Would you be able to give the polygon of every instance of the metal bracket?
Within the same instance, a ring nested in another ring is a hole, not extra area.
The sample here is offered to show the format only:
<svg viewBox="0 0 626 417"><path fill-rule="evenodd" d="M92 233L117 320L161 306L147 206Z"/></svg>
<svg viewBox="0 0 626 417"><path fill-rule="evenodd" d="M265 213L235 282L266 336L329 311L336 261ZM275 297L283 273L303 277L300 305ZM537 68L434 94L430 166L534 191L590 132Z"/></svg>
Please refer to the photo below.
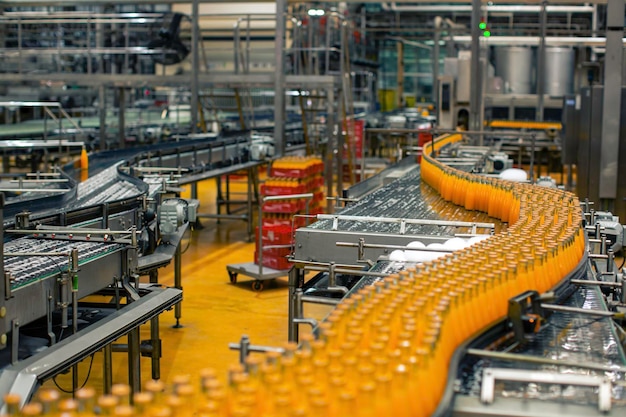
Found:
<svg viewBox="0 0 626 417"><path fill-rule="evenodd" d="M239 343L229 343L229 349L233 350L237 350L240 352L239 359L241 364L245 366L245 361L250 352L261 352L259 353L276 352L283 353L285 349L276 347L260 345L251 345L248 335L243 335Z"/></svg>
<svg viewBox="0 0 626 417"><path fill-rule="evenodd" d="M537 333L541 325L542 318L539 295L538 291L527 291L519 295L510 299L508 303L508 316L510 328L512 327L516 341L520 343L526 342L530 334Z"/></svg>
<svg viewBox="0 0 626 417"><path fill-rule="evenodd" d="M495 384L496 380L505 381L532 383L538 383L564 385L589 386L598 388L598 407L601 412L609 412L611 409L611 398L612 384L608 377L568 374L563 374L541 371L495 368L485 368L483 375L480 398L482 403L491 404L494 402L495 392Z"/></svg>

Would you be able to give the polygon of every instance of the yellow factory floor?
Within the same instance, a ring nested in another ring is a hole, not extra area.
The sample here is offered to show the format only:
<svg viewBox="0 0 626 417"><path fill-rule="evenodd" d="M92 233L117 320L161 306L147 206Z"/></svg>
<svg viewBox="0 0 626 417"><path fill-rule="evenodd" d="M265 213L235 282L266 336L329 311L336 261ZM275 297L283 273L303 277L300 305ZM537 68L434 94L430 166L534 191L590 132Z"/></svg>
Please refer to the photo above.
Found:
<svg viewBox="0 0 626 417"><path fill-rule="evenodd" d="M215 369L225 380L229 366L238 362L238 352L229 350L228 342L238 342L243 334L248 335L253 344L278 346L287 341L287 277L279 278L275 281L266 281L264 290L260 292L252 291L250 278L240 275L238 284L230 284L226 265L253 261L254 243L247 243L246 223L242 221L224 220L219 225L213 220L203 220L204 228L192 232L190 246L182 256L182 279L184 291L184 300L182 306L182 328L173 328L175 320L173 311L168 311L161 315L160 325L163 354L161 365L161 379L168 384L178 374L197 375L200 369L207 367ZM209 180L199 183L200 212L215 213L216 181ZM127 353L113 353L114 370L113 383L127 383ZM95 354L88 384L100 391L102 384L102 352ZM173 265L160 270L159 282L173 286ZM83 383L89 371L90 359L79 364L79 385ZM309 306L308 314L323 318L329 307L320 306ZM150 358L142 358L142 381L150 378ZM71 388L71 375L58 376L55 381L64 389ZM149 326L144 325L141 332L142 340L149 339ZM53 386L53 381L48 381L44 386ZM304 326L301 331L309 331Z"/></svg>

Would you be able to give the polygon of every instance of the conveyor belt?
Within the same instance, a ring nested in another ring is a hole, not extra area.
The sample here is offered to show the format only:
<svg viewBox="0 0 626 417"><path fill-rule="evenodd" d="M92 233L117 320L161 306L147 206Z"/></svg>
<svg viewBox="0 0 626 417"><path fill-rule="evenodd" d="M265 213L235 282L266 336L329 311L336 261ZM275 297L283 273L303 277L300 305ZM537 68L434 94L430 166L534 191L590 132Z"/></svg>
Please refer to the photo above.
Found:
<svg viewBox="0 0 626 417"><path fill-rule="evenodd" d="M431 188L420 181L420 166L417 165L402 177L366 196L356 203L342 210L339 215L395 218L445 220L451 219L472 222L494 222L493 219L478 211L467 211L450 203L443 201ZM398 224L350 221L339 221L338 230L343 231L393 233L398 231ZM433 235L437 234L452 235L459 232L459 228L427 225L407 225L405 234L424 235ZM309 227L313 229L330 230L332 226L332 220L322 220L314 223ZM502 223L496 221L496 232L501 229Z"/></svg>
<svg viewBox="0 0 626 417"><path fill-rule="evenodd" d="M62 256L40 256L36 257L28 256L10 256L11 253L24 252L68 252L74 248L78 249L79 266L116 250L120 249L125 245L114 243L92 242L80 241L72 242L61 240L41 239L26 237L4 243L4 271L12 273L11 288L16 289L33 282L68 270L68 257Z"/></svg>
<svg viewBox="0 0 626 417"><path fill-rule="evenodd" d="M135 205L139 205L137 198L149 190L148 185L130 176L124 176L118 172L119 163L102 171L86 180L64 194L30 201L23 201L5 207L5 213L4 228L14 225L14 215L25 210L30 212L31 220L35 220L92 207L96 207L104 203L127 201L131 202ZM126 209L132 208L131 204Z"/></svg>
<svg viewBox="0 0 626 417"><path fill-rule="evenodd" d="M610 367L625 367L626 358L610 319L571 313L554 312L534 339L527 344L517 348L510 352L524 355L586 365L604 365ZM457 394L479 397L481 388L483 371L486 368L506 368L539 370L571 374L594 375L607 375L614 381L624 381L624 374L618 371L604 372L561 365L541 365L487 358L469 362L461 367L459 374L460 385ZM544 400L563 400L572 401L587 405L594 396L590 387L570 387L566 390L554 389L554 387L530 383L508 383L501 386L497 396ZM606 307L600 291L597 287L582 287L573 293L562 305L566 306L605 311ZM623 386L615 386L613 393L614 400L622 400L626 406L626 391Z"/></svg>
<svg viewBox="0 0 626 417"><path fill-rule="evenodd" d="M146 190L140 188L137 184L121 179L118 175L118 168L119 164L116 164L91 177L84 182L78 184L78 189L76 201L68 209L76 209L111 201L117 201L133 197L138 197Z"/></svg>

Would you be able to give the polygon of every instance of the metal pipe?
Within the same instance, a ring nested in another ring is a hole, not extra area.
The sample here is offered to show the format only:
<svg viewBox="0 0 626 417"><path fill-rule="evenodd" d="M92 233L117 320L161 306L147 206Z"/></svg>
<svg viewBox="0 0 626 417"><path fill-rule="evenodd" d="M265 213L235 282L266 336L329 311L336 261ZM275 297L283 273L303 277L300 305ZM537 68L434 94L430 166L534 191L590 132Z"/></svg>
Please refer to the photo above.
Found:
<svg viewBox="0 0 626 417"><path fill-rule="evenodd" d="M334 306L338 305L341 301L341 299L330 298L328 297L323 297L307 296L303 295L301 299L303 303L305 302L307 303L325 305Z"/></svg>
<svg viewBox="0 0 626 417"><path fill-rule="evenodd" d="M348 221L374 222L383 223L399 223L421 225L450 226L448 227L469 227L486 228L490 229L496 226L492 223L473 222L451 221L440 220L420 219L388 218L383 217L363 216L336 215L317 214L317 220L330 220L337 221L341 220Z"/></svg>
<svg viewBox="0 0 626 417"><path fill-rule="evenodd" d="M546 46L570 46L572 45L592 47L605 46L606 42L606 38L602 37L584 37L549 36L545 37ZM540 36L491 36L489 39L489 45L493 46L504 45L514 46L519 45L535 46L540 44ZM462 36L454 36L454 42L463 44L467 44L471 43L471 36L460 35ZM626 44L626 38L624 38L622 42Z"/></svg>
<svg viewBox="0 0 626 417"><path fill-rule="evenodd" d="M451 253L457 250L444 248L436 249L425 247L422 248L399 245L375 244L363 244L347 242L336 242L336 246L343 247L355 247L383 249L390 249L409 250L413 251L434 252L442 252Z"/></svg>
<svg viewBox="0 0 626 417"><path fill-rule="evenodd" d="M608 257L607 262L606 268L606 272L610 274L613 274L614 270L614 254L613 250L609 248L607 252Z"/></svg>
<svg viewBox="0 0 626 417"><path fill-rule="evenodd" d="M0 192L20 192L43 193L66 193L70 191L70 189L51 189L31 188L0 188Z"/></svg>
<svg viewBox="0 0 626 417"><path fill-rule="evenodd" d="M554 304L541 304L541 308L546 310L558 312L580 314L593 316L604 317L611 317L615 316L615 313L609 311L605 311L586 309L566 306Z"/></svg>
<svg viewBox="0 0 626 417"><path fill-rule="evenodd" d="M318 321L312 318L296 318L295 320L294 318L294 323L299 324L306 324L310 325L313 330L318 326Z"/></svg>
<svg viewBox="0 0 626 417"><path fill-rule="evenodd" d="M621 282L606 282L602 281L586 280L573 279L569 282L576 285L591 286L612 287L619 288L623 287Z"/></svg>
<svg viewBox="0 0 626 417"><path fill-rule="evenodd" d="M537 99L538 101L536 113L536 121L543 121L544 105L544 94L545 88L544 84L545 76L546 48L547 13L546 11L547 1L543 0L541 3L540 20L540 41L538 51L538 55L536 72L537 88Z"/></svg>
<svg viewBox="0 0 626 417"><path fill-rule="evenodd" d="M466 351L468 355L502 360L538 364L568 367L595 370L603 372L616 372L626 373L626 367L610 365L605 365L599 364L570 361L560 359L558 360L548 358L519 354L515 354L502 352L498 352L480 349L475 349L471 348Z"/></svg>
<svg viewBox="0 0 626 417"><path fill-rule="evenodd" d="M481 14L481 0L472 0L471 13L471 78L473 81L470 85L470 103L469 126L469 130L477 130L481 129L480 116L481 112L482 82L482 74L480 62L480 32L479 25ZM479 144L482 145L482 135L479 139Z"/></svg>
<svg viewBox="0 0 626 417"><path fill-rule="evenodd" d="M435 30L433 39L434 45L432 52L433 60L433 65L432 100L434 104L438 102L439 69L440 43L441 32L440 32L442 20L441 16L436 16L434 20L434 24Z"/></svg>
<svg viewBox="0 0 626 417"><path fill-rule="evenodd" d="M199 113L201 109L199 101L199 68L200 66L199 51L201 39L199 29L199 0L192 0L192 14L191 18L192 22L192 46L191 67L192 65L191 84L191 133L196 133L198 124Z"/></svg>
<svg viewBox="0 0 626 417"><path fill-rule="evenodd" d="M62 257L71 255L70 254L70 252L5 252L4 257L30 256L37 256L48 257L57 256Z"/></svg>
<svg viewBox="0 0 626 417"><path fill-rule="evenodd" d="M472 5L466 5L456 4L434 5L425 4L423 5L398 5L395 3L381 3L383 10L388 10L400 12L443 12L447 13L472 12ZM489 13L501 12L514 13L541 13L541 7L533 5L492 5L488 4L482 7ZM556 5L551 5L546 7L547 13L592 13L594 8L586 4L580 6L568 5L564 6Z"/></svg>
<svg viewBox="0 0 626 417"><path fill-rule="evenodd" d="M285 18L285 14L287 7L287 0L276 0L276 19L274 60L275 58L274 99L274 136L276 153L276 157L284 156L285 150L284 126L285 114L285 93L284 95L285 81L284 54L286 25Z"/></svg>

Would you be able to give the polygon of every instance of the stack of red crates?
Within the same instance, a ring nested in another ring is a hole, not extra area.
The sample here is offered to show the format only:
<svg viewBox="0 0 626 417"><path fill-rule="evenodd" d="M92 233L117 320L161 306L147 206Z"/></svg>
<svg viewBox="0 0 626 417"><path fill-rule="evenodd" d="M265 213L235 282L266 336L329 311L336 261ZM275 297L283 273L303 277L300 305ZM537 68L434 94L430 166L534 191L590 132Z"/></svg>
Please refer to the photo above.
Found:
<svg viewBox="0 0 626 417"><path fill-rule="evenodd" d="M273 162L269 176L261 188L261 195L266 196L288 195L310 193L314 194L311 200L301 199L289 199L265 202L263 206L262 237L263 257L262 262L263 266L279 270L289 269L292 265L287 260L293 241L293 229L306 225L306 218L293 216L297 214L318 214L323 212L324 202L324 192L323 161L317 157L296 157L292 156L280 158ZM259 250L259 230L257 234L255 254L255 262L259 262L258 256ZM278 246L286 245L282 248L267 248L267 246Z"/></svg>

